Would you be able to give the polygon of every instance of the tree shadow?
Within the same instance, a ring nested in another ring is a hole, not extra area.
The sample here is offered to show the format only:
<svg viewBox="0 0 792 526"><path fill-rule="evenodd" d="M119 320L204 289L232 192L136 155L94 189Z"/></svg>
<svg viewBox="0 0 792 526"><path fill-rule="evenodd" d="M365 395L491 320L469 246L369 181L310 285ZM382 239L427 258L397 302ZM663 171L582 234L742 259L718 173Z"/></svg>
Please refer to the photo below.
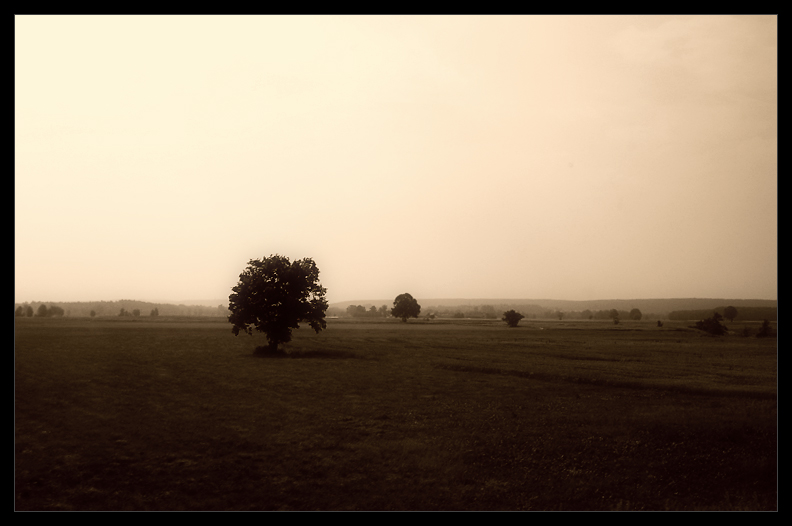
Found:
<svg viewBox="0 0 792 526"><path fill-rule="evenodd" d="M258 358L277 359L309 359L313 358L324 359L359 359L363 357L353 352L341 350L321 350L299 351L287 351L282 349L274 350L267 346L258 346L254 351L253 356Z"/></svg>

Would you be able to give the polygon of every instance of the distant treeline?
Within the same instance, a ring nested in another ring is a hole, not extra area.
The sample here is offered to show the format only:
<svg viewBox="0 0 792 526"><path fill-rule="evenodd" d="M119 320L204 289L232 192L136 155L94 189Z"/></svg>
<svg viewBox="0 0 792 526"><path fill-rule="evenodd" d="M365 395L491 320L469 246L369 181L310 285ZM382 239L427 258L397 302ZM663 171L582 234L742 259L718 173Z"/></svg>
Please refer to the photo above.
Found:
<svg viewBox="0 0 792 526"><path fill-rule="evenodd" d="M761 321L765 320L772 321L777 321L777 308L773 307L756 307L740 306L735 308L737 313L733 321ZM711 318L715 312L727 319L725 315L726 306L722 306L714 309L698 310L682 310L669 313L668 318L671 320L701 320Z"/></svg>
<svg viewBox="0 0 792 526"><path fill-rule="evenodd" d="M349 305L346 309L346 314L353 317L378 318L384 318L390 316L390 311L385 304L378 308L372 304L368 309L362 305ZM326 315L332 315L328 311Z"/></svg>
<svg viewBox="0 0 792 526"><path fill-rule="evenodd" d="M434 305L422 306L420 317L425 318L459 318L482 319L500 319L507 310L514 310L523 315L525 319L594 320L610 320L615 317L623 320L667 319L665 314L650 313L645 314L635 307L629 310L615 309L589 310L591 309L568 311L548 308L533 304L517 304L475 305L461 304L453 306ZM327 316L348 316L359 318L390 317L390 310L384 305L378 308L374 304L352 305L347 306L344 311L336 307L331 307L327 312Z"/></svg>
<svg viewBox="0 0 792 526"><path fill-rule="evenodd" d="M446 299L416 298L421 306L421 317L434 313L440 317L454 317L485 318L489 307L493 307L496 315L499 319L505 311L514 310L521 313L527 318L554 318L557 312L564 313L564 319L599 319L609 318L610 311L616 309L620 314L620 319L630 319L622 314L638 308L643 314L641 319L667 319L671 311L696 310L712 310L722 305L733 306L739 310L743 307L754 307L777 308L777 300L708 298L629 299L589 300L582 301L535 299ZM379 307L384 303L391 307L393 299L370 299L335 303L327 311L328 316L345 316L347 307L352 304L360 304L368 311L371 306Z"/></svg>
<svg viewBox="0 0 792 526"><path fill-rule="evenodd" d="M15 304L15 316L32 317L72 316L70 317L121 316L228 316L229 313L226 306L220 305L213 307L194 305L179 305L138 301L134 300L120 300L116 301L80 302L35 302Z"/></svg>

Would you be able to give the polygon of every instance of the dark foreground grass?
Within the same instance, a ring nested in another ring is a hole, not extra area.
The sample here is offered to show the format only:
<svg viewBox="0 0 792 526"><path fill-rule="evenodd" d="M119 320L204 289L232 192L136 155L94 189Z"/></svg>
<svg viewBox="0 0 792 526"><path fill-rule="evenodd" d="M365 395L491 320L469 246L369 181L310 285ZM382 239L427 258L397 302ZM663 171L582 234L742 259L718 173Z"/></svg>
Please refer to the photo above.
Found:
<svg viewBox="0 0 792 526"><path fill-rule="evenodd" d="M734 336L708 337L682 326L654 328L649 324L562 323L524 324L512 330L499 323L332 323L320 334L298 329L283 358L254 355L264 337L232 336L228 322L21 319L15 327L16 386L15 503L16 510L777 510L777 454L776 341Z"/></svg>

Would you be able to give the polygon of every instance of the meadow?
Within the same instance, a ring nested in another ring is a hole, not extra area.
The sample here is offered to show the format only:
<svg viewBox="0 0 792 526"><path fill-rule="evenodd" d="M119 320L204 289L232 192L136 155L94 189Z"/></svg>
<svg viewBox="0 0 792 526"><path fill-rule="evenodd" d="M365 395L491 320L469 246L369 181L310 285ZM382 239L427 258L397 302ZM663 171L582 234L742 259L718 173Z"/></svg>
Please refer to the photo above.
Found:
<svg viewBox="0 0 792 526"><path fill-rule="evenodd" d="M523 320L515 329L500 321L425 320L328 320L328 329L317 335L307 327L297 330L283 357L255 355L253 350L266 342L263 335L233 337L228 322L220 318L15 318L15 510L777 510L777 339L741 337L741 324L727 324L734 333L716 337L688 328L692 323L668 322L660 329L653 321L631 322Z"/></svg>

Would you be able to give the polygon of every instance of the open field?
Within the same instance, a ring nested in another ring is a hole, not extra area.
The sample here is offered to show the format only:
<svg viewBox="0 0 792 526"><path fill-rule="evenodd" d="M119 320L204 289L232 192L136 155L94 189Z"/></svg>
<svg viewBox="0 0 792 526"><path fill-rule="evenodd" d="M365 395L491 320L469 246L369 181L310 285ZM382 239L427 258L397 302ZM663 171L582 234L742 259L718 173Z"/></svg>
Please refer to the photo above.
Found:
<svg viewBox="0 0 792 526"><path fill-rule="evenodd" d="M568 322L523 320L516 329L497 321L329 321L327 331L296 330L286 358L254 356L253 348L266 343L263 335L234 337L224 319L144 319L140 318L62 319L16 318L15 323L15 509L21 510L777 510L777 340L740 337L741 324L727 324L736 334L717 338L686 328L690 323L669 321L660 329L652 322Z"/></svg>

